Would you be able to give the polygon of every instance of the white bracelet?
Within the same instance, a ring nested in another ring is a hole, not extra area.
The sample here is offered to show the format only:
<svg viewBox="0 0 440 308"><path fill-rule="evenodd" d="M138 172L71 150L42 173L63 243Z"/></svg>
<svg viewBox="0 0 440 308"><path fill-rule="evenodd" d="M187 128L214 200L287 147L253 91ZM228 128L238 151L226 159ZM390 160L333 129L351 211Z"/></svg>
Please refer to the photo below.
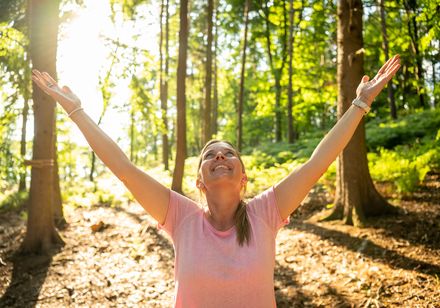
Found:
<svg viewBox="0 0 440 308"><path fill-rule="evenodd" d="M357 98L352 101L352 104L362 109L363 109L364 113L367 114L370 110L371 109L370 106L361 100Z"/></svg>
<svg viewBox="0 0 440 308"><path fill-rule="evenodd" d="M69 113L68 112L68 117L71 117L72 114L78 111L83 110L83 108L81 107L79 107L75 109Z"/></svg>

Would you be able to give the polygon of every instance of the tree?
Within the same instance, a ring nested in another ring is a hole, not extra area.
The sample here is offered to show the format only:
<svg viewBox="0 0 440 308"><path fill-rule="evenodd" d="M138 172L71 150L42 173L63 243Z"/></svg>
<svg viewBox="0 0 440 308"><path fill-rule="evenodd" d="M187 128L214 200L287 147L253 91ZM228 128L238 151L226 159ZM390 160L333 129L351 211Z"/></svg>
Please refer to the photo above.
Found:
<svg viewBox="0 0 440 308"><path fill-rule="evenodd" d="M168 162L169 154L168 127L167 111L168 89L169 67L169 0L162 0L161 8L160 27L160 49L159 47L160 55L160 94L161 108L163 129L162 136L162 159L164 166L164 170L169 170L169 166ZM163 53L163 37L165 36L165 56ZM163 26L164 22L163 19L165 19L165 35L164 34ZM163 66L163 62L165 62L164 68Z"/></svg>
<svg viewBox="0 0 440 308"><path fill-rule="evenodd" d="M381 21L381 30L383 41L382 47L385 55L385 59L389 59L389 45L387 32L386 19L384 0L379 0L379 4ZM388 93L388 100L390 108L390 114L392 119L397 119L396 105L395 103L394 90L391 84L390 84L387 89Z"/></svg>
<svg viewBox="0 0 440 308"><path fill-rule="evenodd" d="M416 87L419 98L420 107L424 108L426 107L424 91L424 81L423 66L422 64L423 60L419 45L419 33L418 26L416 18L417 18L417 0L404 0L403 2L407 16L407 25L408 31L411 41L411 49L413 53L415 60L415 77L417 81Z"/></svg>
<svg viewBox="0 0 440 308"><path fill-rule="evenodd" d="M202 143L204 144L209 141L212 137L211 126L211 115L212 111L211 104L212 75L212 53L213 31L213 0L208 0L207 15L207 46L206 55L205 94L204 104L203 129Z"/></svg>
<svg viewBox="0 0 440 308"><path fill-rule="evenodd" d="M214 77L213 86L213 104L212 108L211 127L211 133L215 136L218 132L218 127L217 123L218 119L218 87L217 66L217 62L218 40L218 27L219 29L218 20L219 11L218 7L218 3L216 1L215 5L216 7L214 21L215 21L214 40L213 66L213 79Z"/></svg>
<svg viewBox="0 0 440 308"><path fill-rule="evenodd" d="M379 215L392 208L387 202L376 190L373 183L369 172L366 152L364 119L362 120L349 143L337 160L336 189L335 204L333 213L325 219L343 219L346 224L361 225L367 216ZM339 0L337 9L338 23L337 39L338 57L337 72L339 94L337 113L340 119L350 106L356 94L356 88L363 75L363 54L362 17L363 9L361 0Z"/></svg>
<svg viewBox="0 0 440 308"><path fill-rule="evenodd" d="M188 46L188 0L182 0L180 6L180 19L179 42L179 49L177 75L177 122L176 153L175 166L173 174L172 189L177 192L182 193L182 183L184 170L184 166L186 154L186 100L185 91L187 50Z"/></svg>
<svg viewBox="0 0 440 308"><path fill-rule="evenodd" d="M246 65L247 43L248 32L249 16L249 12L251 3L250 0L245 0L244 15L244 22L245 24L243 38L242 61L241 66L240 85L239 92L237 114L238 119L237 124L237 147L238 151L242 151L242 133L243 129L242 120L243 115L244 93L245 69Z"/></svg>
<svg viewBox="0 0 440 308"><path fill-rule="evenodd" d="M269 4L265 1L263 2L265 19L265 25L266 47L269 60L269 64L270 68L275 80L275 91L276 95L275 102L275 138L276 142L280 142L282 138L282 128L281 95L282 88L281 87L281 80L284 67L286 61L287 53L287 17L286 0L282 0L283 12L283 20L282 18L283 27L282 25L283 32L280 38L281 50L279 57L281 63L277 66L274 57L277 53L272 50L271 27L272 22L270 18L271 17Z"/></svg>
<svg viewBox="0 0 440 308"><path fill-rule="evenodd" d="M54 227L53 212L54 190L55 132L55 102L35 86L33 89L34 131L33 154L31 177L30 198L28 213L28 218L26 235L21 246L23 252L43 253L48 251L55 245L64 243ZM30 0L28 4L27 12L29 21L30 51L30 58L34 68L44 70L55 76L56 68L56 59L58 24L59 1L44 1Z"/></svg>

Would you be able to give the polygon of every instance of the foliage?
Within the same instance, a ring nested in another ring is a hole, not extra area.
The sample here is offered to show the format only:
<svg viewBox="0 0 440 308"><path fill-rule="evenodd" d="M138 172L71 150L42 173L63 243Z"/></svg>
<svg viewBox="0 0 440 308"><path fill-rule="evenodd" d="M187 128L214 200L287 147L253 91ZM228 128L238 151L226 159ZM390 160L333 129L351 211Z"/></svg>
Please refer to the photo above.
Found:
<svg viewBox="0 0 440 308"><path fill-rule="evenodd" d="M393 182L399 193L407 193L415 191L418 185L424 180L427 173L434 169L439 171L440 163L440 152L439 154L440 139L437 138L436 142L428 141L423 144L412 146L407 145L397 146L393 151L381 148L378 153L369 153L368 157L369 159L370 172L374 180L381 181Z"/></svg>
<svg viewBox="0 0 440 308"><path fill-rule="evenodd" d="M425 137L435 139L436 130L440 125L440 110L424 110L411 114L392 122L386 120L376 119L367 123L366 127L367 143L368 148L373 151L381 147L387 149L391 149L398 145L407 144L413 144L416 140Z"/></svg>
<svg viewBox="0 0 440 308"><path fill-rule="evenodd" d="M15 209L19 209L22 208L27 201L29 196L28 192L23 191L21 192L11 192L4 194L0 194L0 211L7 211Z"/></svg>

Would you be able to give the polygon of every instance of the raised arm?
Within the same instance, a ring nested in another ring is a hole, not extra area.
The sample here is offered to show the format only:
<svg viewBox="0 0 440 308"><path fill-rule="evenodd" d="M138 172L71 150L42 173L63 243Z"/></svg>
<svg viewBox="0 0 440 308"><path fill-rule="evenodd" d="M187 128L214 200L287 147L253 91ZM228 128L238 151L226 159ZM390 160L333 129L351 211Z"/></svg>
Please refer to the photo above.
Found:
<svg viewBox="0 0 440 308"><path fill-rule="evenodd" d="M319 144L308 161L296 169L280 182L275 185L275 193L281 216L285 220L299 205L314 185L346 146L352 137L356 129L365 113L363 109L354 105L352 105L344 114ZM357 98L370 106L375 98L394 75L400 67L400 57L396 55L385 63L374 78L370 82L368 76L363 77L356 91Z"/></svg>
<svg viewBox="0 0 440 308"><path fill-rule="evenodd" d="M81 102L77 96L67 87L60 88L54 79L48 74L33 70L33 74L32 79L41 89L59 103L79 128L95 153L103 162L125 185L135 198L154 219L160 223L164 223L167 211L169 199L169 189L158 182L141 170L132 164L125 154L118 146L84 111L81 107Z"/></svg>

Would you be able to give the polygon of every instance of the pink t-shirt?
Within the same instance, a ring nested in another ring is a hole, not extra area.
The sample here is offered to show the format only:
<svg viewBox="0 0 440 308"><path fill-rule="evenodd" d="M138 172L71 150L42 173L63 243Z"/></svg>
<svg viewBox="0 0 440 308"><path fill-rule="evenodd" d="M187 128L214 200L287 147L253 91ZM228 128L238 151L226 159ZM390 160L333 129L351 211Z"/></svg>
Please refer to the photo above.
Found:
<svg viewBox="0 0 440 308"><path fill-rule="evenodd" d="M273 186L248 202L247 209L251 232L249 247L246 243L240 247L237 241L235 226L225 231L218 231L210 224L204 215L203 210L193 201L173 191L170 194L170 202L164 226L159 224L159 228L164 230L172 237L175 253L175 307L183 307L187 308L198 307L241 307L265 307L276 307L273 281L275 260L275 240L278 230L283 226L288 223L288 219L283 221L280 217Z"/></svg>

